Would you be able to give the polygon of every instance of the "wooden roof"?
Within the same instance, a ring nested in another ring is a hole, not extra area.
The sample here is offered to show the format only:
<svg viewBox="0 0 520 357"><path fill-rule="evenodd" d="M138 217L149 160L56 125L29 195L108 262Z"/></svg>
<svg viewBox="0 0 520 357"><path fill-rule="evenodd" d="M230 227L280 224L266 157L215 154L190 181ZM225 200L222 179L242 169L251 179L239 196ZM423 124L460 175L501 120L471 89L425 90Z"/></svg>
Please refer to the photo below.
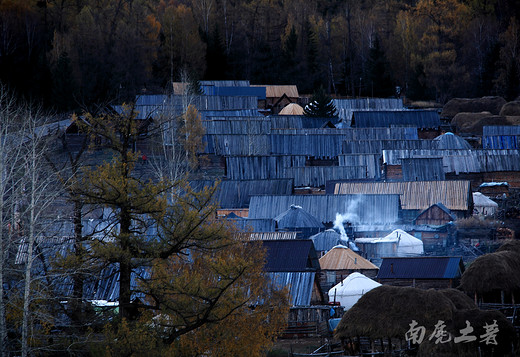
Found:
<svg viewBox="0 0 520 357"><path fill-rule="evenodd" d="M298 98L299 96L298 90L296 85L251 85L251 87L259 86L261 87L265 87L266 89L266 97L269 98L277 98L281 97L285 94L287 97L292 98Z"/></svg>
<svg viewBox="0 0 520 357"><path fill-rule="evenodd" d="M424 210L436 203L441 202L450 210L460 210L464 211L469 209L471 202L471 198L470 181L464 180L456 181L421 181L399 182L348 182L336 183L334 190L334 194L399 194L402 209L407 210Z"/></svg>
<svg viewBox="0 0 520 357"><path fill-rule="evenodd" d="M362 270L373 269L377 270L378 267L366 259L357 254L349 248L343 247L335 247L327 252L324 256L319 259L320 266L322 270Z"/></svg>
<svg viewBox="0 0 520 357"><path fill-rule="evenodd" d="M279 115L303 115L304 113L304 111L302 107L296 103L290 103L282 109L279 113Z"/></svg>

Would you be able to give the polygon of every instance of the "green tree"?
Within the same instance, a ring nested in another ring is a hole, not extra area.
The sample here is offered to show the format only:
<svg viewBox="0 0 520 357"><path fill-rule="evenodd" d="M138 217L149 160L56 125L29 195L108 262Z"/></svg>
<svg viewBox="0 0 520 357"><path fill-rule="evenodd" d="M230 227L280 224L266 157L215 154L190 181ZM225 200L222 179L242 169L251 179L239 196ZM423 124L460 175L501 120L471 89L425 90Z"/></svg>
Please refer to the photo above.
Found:
<svg viewBox="0 0 520 357"><path fill-rule="evenodd" d="M312 117L322 117L330 118L338 116L337 111L332 99L325 91L322 86L315 91L315 92L311 98L310 103L304 107L304 115Z"/></svg>

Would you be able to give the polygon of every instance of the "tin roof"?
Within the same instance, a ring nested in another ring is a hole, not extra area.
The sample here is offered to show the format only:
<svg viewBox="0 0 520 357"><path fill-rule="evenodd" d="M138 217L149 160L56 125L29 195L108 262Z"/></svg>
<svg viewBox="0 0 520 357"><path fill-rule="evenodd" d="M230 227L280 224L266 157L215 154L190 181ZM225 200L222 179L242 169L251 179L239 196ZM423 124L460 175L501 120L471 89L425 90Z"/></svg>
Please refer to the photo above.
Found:
<svg viewBox="0 0 520 357"><path fill-rule="evenodd" d="M290 239L286 240L262 240L263 245L266 249L266 261L265 270L268 272L306 272L319 270L319 261L316 254L312 240L306 239Z"/></svg>
<svg viewBox="0 0 520 357"><path fill-rule="evenodd" d="M464 265L461 257L392 257L390 258L383 258L377 278L382 279L449 279L460 278L464 270Z"/></svg>
<svg viewBox="0 0 520 357"><path fill-rule="evenodd" d="M352 126L360 128L365 127L378 127L401 126L413 126L425 129L440 127L440 118L437 111L427 110L403 110L399 111L357 111L352 114Z"/></svg>

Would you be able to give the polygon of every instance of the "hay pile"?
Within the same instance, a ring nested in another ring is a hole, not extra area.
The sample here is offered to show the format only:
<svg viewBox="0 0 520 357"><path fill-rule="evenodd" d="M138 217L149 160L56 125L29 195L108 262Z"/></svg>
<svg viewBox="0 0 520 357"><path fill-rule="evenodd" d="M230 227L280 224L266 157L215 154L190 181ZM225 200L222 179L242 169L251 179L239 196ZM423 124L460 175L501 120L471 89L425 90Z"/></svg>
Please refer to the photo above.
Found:
<svg viewBox="0 0 520 357"><path fill-rule="evenodd" d="M502 116L520 116L520 101L513 101L505 104L503 106L500 111L499 115Z"/></svg>
<svg viewBox="0 0 520 357"><path fill-rule="evenodd" d="M417 347L418 356L477 356L478 349L489 350L489 346L482 342L479 336L485 332L485 324L491 324L496 320L500 331L496 334L499 346L492 345L495 353L499 350L509 352L516 343L516 336L514 328L510 322L500 312L480 311L471 299L460 291L454 289L440 290L425 290L405 287L381 286L368 292L349 310L345 314L335 330L334 337L341 340L354 339L358 336L365 336L374 340L379 339L396 338L404 341L413 319L426 329L424 340ZM439 319L445 322L445 331L451 334L451 342L435 344L435 338L429 340ZM454 343L453 338L462 334L460 330L466 327L467 320L474 329L473 335L477 335L477 341L468 343Z"/></svg>
<svg viewBox="0 0 520 357"><path fill-rule="evenodd" d="M498 115L502 107L506 102L504 98L500 97L483 97L481 98L456 98L452 99L445 104L441 113L441 117L450 119L454 118L456 114L465 112L466 113L474 113L489 112L494 115Z"/></svg>
<svg viewBox="0 0 520 357"><path fill-rule="evenodd" d="M475 293L482 294L490 292L494 290L502 291L509 293L520 290L520 242L514 241L509 241L501 246L496 252L483 255L474 260L465 271L461 279L460 289L472 295Z"/></svg>
<svg viewBox="0 0 520 357"><path fill-rule="evenodd" d="M507 117L496 115L491 114L490 112L472 113L463 112L455 115L451 122L451 125L457 128L457 133L461 133L478 135L482 135L483 131L483 126L502 125L511 125Z"/></svg>

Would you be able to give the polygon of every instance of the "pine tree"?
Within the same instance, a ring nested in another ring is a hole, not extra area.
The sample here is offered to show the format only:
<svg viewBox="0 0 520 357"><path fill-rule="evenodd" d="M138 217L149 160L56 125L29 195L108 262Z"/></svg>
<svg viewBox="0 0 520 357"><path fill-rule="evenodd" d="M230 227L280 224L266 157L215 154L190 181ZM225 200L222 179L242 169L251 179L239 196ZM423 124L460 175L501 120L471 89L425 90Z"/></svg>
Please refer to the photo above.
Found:
<svg viewBox="0 0 520 357"><path fill-rule="evenodd" d="M366 77L368 81L365 95L375 97L388 97L395 94L395 87L394 87L390 76L388 63L384 52L380 45L379 37L376 34L373 45L370 49L366 72L367 72Z"/></svg>
<svg viewBox="0 0 520 357"><path fill-rule="evenodd" d="M116 267L119 274L119 318L106 327L106 339L100 348L112 355L122 355L128 352L163 355L166 349L173 354L192 345L193 337L207 343L205 336L227 329L229 320L239 330L226 336L229 350L248 345L244 342L251 336L261 345L267 345L283 326L287 310L286 294L272 290L263 272L264 253L256 246L246 247L226 221L216 219L216 204L213 198L216 186L197 191L191 189L185 176L147 181L140 179L135 169L139 154L133 150L137 140L147 136L136 123L134 110L129 106L120 114L97 117L85 116L92 134L112 152L112 160L86 172L83 181L78 188L86 203L109 208L113 212L110 227L105 233L106 237L91 244L93 258ZM185 146L186 166L192 165L196 136L189 135L190 130L197 131L196 121L201 119L194 108L190 106L184 129L179 131L179 137L173 139ZM262 300L262 307L254 310L250 307ZM209 346L200 344L201 348L207 353ZM257 348L257 352L248 355L260 355L262 348ZM249 329L249 333L243 333L245 324ZM131 299L139 292L139 300ZM131 284L132 275L137 283Z"/></svg>
<svg viewBox="0 0 520 357"><path fill-rule="evenodd" d="M312 117L317 117L330 118L337 117L337 110L335 106L331 97L325 93L324 87L320 87L313 95L309 104L304 107L304 115Z"/></svg>

